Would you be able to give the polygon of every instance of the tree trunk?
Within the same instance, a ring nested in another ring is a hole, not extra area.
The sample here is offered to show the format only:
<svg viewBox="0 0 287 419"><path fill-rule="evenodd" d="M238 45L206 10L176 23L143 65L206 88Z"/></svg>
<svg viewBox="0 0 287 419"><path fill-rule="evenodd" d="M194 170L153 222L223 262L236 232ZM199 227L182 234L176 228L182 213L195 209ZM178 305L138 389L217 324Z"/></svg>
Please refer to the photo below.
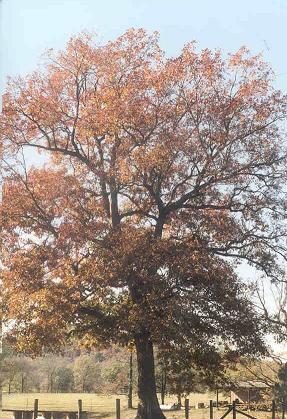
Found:
<svg viewBox="0 0 287 419"><path fill-rule="evenodd" d="M165 403L166 386L166 372L167 371L163 370L161 376L161 404L164 405Z"/></svg>
<svg viewBox="0 0 287 419"><path fill-rule="evenodd" d="M133 354L131 350L129 360L129 381L128 398L128 408L131 409L133 408L133 397L132 399L133 391Z"/></svg>
<svg viewBox="0 0 287 419"><path fill-rule="evenodd" d="M139 398L138 409L136 419L166 419L160 408L156 392L155 373L154 360L153 345L148 333L144 333L135 338L136 344L138 371L138 400Z"/></svg>

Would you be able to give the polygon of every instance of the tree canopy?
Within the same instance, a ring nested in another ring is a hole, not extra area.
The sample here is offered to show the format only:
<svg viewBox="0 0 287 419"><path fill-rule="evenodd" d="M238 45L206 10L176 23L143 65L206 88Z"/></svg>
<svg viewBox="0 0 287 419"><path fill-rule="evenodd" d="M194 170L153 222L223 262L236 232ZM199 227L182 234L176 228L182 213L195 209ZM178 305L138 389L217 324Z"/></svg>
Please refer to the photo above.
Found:
<svg viewBox="0 0 287 419"><path fill-rule="evenodd" d="M156 399L153 360L153 344L166 351L184 351L185 356L203 352L249 354L264 353L263 322L249 301L248 288L236 274L236 264L244 260L275 280L283 273L277 257L285 258L286 246L284 184L286 177L285 148L282 121L286 115L286 98L272 87L273 73L260 56L251 56L245 47L225 58L220 51L197 51L194 43L187 44L176 58L166 58L158 43L158 35L131 29L114 41L101 45L84 33L71 39L65 50L57 53L50 51L47 66L26 77L10 80L5 94L1 122L1 137L4 150L5 181L2 208L3 265L2 274L4 287L6 319L13 319L13 330L20 348L32 352L40 352L71 336L80 336L85 345L136 342L139 376L139 418L146 418L150 407L155 418L162 418ZM25 167L25 149L36 149L49 158L42 167Z"/></svg>

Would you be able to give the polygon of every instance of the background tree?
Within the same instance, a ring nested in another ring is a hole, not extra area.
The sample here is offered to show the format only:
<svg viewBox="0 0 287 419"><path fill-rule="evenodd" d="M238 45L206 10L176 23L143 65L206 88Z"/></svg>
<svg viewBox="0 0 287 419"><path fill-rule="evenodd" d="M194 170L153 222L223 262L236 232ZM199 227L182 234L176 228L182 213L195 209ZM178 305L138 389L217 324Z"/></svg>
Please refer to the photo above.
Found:
<svg viewBox="0 0 287 419"><path fill-rule="evenodd" d="M128 394L128 380L127 373L128 369L126 365L119 361L113 361L107 365L103 373L103 379L104 387L105 391L111 394Z"/></svg>
<svg viewBox="0 0 287 419"><path fill-rule="evenodd" d="M107 45L95 45L90 37L83 35L71 39L65 51L53 55L43 71L34 72L30 77L11 80L5 93L0 135L6 152L6 178L2 208L3 220L3 278L5 293L4 318L12 319L19 348L35 352L61 345L68 335L78 335L87 346L117 343L124 345L135 342L138 367L138 418L146 419L150 408L153 419L163 418L156 396L153 347L186 349L186 354L198 353L203 349L217 352L218 340L225 342L225 352L259 354L265 351L262 340L263 324L250 303L247 288L235 274L236 263L245 260L275 280L282 274L277 256L285 257L285 231L281 225L286 213L282 186L285 178L285 149L280 121L285 117L286 101L282 94L272 88L272 72L259 56L250 56L245 47L224 59L219 51L196 51L194 43L186 45L178 57L167 60L159 47L156 34L150 36L143 30L131 30ZM27 169L21 157L26 149L37 149L51 159L44 167Z"/></svg>
<svg viewBox="0 0 287 419"><path fill-rule="evenodd" d="M201 348L197 351L185 351L183 347L181 350L169 351L163 351L158 354L160 367L159 386L161 390L163 379L165 388L164 395L168 393L176 396L178 405L182 406L182 398L193 392L204 392L208 389L223 389L226 385L229 379L229 375L227 372L227 365L233 365L235 361L233 352L231 357L226 357L226 352L217 350L208 350ZM162 396L162 404L165 403Z"/></svg>
<svg viewBox="0 0 287 419"><path fill-rule="evenodd" d="M270 354L266 359L255 359L252 357L243 357L239 359L237 363L227 370L229 376L231 381L238 381L253 380L262 382L272 389L273 389L275 384L278 383L278 372L282 367L284 363L280 356Z"/></svg>
<svg viewBox="0 0 287 419"><path fill-rule="evenodd" d="M42 382L41 387L44 387L44 391L48 393L57 391L57 387L55 383L57 370L64 366L65 360L61 356L52 354L46 354L41 358L39 360L39 368L41 372L41 380Z"/></svg>
<svg viewBox="0 0 287 419"><path fill-rule="evenodd" d="M55 388L56 392L61 392L68 393L73 391L74 387L74 377L72 369L67 367L58 367L55 373Z"/></svg>
<svg viewBox="0 0 287 419"><path fill-rule="evenodd" d="M129 362L128 381L128 408L133 408L133 392L134 384L133 386L134 376L134 357L133 352L134 354L134 348L132 344L129 348Z"/></svg>
<svg viewBox="0 0 287 419"><path fill-rule="evenodd" d="M4 365L2 373L4 377L3 384L4 387L7 387L8 393L9 395L14 389L14 387L13 387L15 380L16 377L19 372L19 366L16 359L14 358L6 358L4 362Z"/></svg>
<svg viewBox="0 0 287 419"><path fill-rule="evenodd" d="M31 358L25 357L21 357L17 356L15 360L18 368L18 373L16 378L15 389L20 392L23 393L29 392L33 389L40 392L40 383L41 377L37 375L37 374L33 368L33 363Z"/></svg>
<svg viewBox="0 0 287 419"><path fill-rule="evenodd" d="M74 375L75 389L79 392L99 392L101 384L101 375L100 368L93 358L88 355L82 355L76 359L74 365Z"/></svg>
<svg viewBox="0 0 287 419"><path fill-rule="evenodd" d="M282 365L278 372L278 381L275 386L275 392L277 399L282 406L283 414L283 418L285 413L287 409L287 367L286 363Z"/></svg>

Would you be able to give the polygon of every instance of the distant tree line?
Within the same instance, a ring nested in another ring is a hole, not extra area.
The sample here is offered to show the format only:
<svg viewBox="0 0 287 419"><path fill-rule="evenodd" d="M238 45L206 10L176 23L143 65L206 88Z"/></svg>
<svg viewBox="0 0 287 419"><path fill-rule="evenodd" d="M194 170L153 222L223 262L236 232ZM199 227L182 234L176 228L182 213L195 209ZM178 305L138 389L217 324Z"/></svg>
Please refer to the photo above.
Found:
<svg viewBox="0 0 287 419"><path fill-rule="evenodd" d="M73 392L112 393L123 393L127 392L128 382L128 360L126 352L121 349L116 348L100 352L84 353L77 351L60 355L48 354L44 356L33 359L32 358L7 352L3 362L2 371L3 390L8 393L17 392L21 393L36 392L52 392L50 393Z"/></svg>
<svg viewBox="0 0 287 419"><path fill-rule="evenodd" d="M4 357L1 374L4 392L11 393L47 392L52 393L80 392L89 393L120 394L129 394L130 384L136 392L137 370L135 355L132 358L132 382L130 372L131 365L130 360L131 350L115 347L97 351L83 352L78 349L65 349L61 355L50 354L32 359L26 356L15 353L6 345L4 349ZM227 390L232 382L247 380L260 380L270 386L270 394L265 394L269 398L275 396L278 401L287 399L286 387L286 365L278 358L256 359L245 357L235 360L225 360L225 368L220 370L216 369L216 359L206 360L204 368L195 367L190 363L181 363L169 354L156 353L156 377L157 391L160 395L161 402L164 403L166 394L174 395L181 404L181 398L192 392L204 392L217 389Z"/></svg>

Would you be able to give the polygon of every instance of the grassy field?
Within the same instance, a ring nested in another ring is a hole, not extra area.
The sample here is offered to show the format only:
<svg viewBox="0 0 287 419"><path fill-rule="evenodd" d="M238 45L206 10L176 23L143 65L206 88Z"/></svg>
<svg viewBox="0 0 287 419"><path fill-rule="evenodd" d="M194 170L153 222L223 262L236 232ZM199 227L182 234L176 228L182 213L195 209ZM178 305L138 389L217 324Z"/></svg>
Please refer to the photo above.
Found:
<svg viewBox="0 0 287 419"><path fill-rule="evenodd" d="M127 396L109 396L90 394L80 394L76 393L70 394L65 394L35 393L33 394L21 394L3 395L3 409L29 409L33 410L34 399L39 399L39 411L43 410L57 410L61 411L73 410L77 411L77 400L82 398L83 410L89 412L91 419L110 419L115 418L115 402L116 398L121 398L121 419L134 419L136 415L136 410L127 410ZM201 394L197 393L193 393L189 395L190 406L194 406L199 402L208 404L210 399L215 399L215 394L211 393ZM195 409L191 408L190 415L190 419L209 419L209 409ZM185 416L183 410L175 412L165 412L167 419L183 419ZM271 419L271 413L257 412L253 415L260 419ZM225 411L214 409L214 419L219 419ZM3 412L2 419L12 419L12 414L7 412ZM166 403L172 403L177 400L173 397L167 397ZM220 394L220 400L227 400L226 396ZM238 419L244 419L244 416L238 415ZM228 414L227 419L230 419L232 416ZM134 399L134 404L136 407L136 399Z"/></svg>

